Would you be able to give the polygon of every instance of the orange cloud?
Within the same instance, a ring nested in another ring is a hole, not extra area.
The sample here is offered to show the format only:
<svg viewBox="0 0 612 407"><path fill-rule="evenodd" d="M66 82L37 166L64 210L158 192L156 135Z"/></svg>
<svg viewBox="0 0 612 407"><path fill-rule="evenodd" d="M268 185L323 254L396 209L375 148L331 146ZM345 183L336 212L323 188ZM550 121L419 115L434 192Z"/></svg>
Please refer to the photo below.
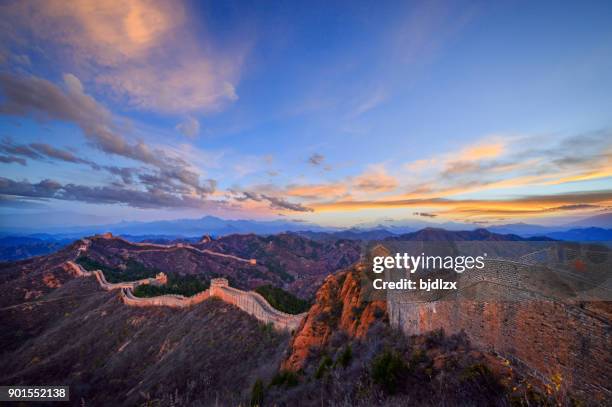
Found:
<svg viewBox="0 0 612 407"><path fill-rule="evenodd" d="M399 199L348 201L317 203L309 205L318 212L337 211L353 211L365 209L410 208L430 208L441 209L440 214L461 216L480 216L484 217L514 215L520 216L559 212L569 205L574 206L578 203L585 205L585 209L593 210L593 208L606 207L612 205L612 190L581 193L577 192L563 194L536 196L529 196L516 199L502 200L460 200L438 199Z"/></svg>
<svg viewBox="0 0 612 407"><path fill-rule="evenodd" d="M213 39L194 38L195 23L188 18L188 12L182 1L140 0L122 1L104 0L75 0L68 3L58 0L50 0L41 2L24 0L4 6L0 10L10 23L3 38L19 45L19 38L33 34L50 53L57 53L53 58L64 63L63 70L77 73L83 79L93 82L120 100L127 101L132 108L172 113L216 110L237 99L236 86L245 52L244 44L238 47L227 44L213 44Z"/></svg>
<svg viewBox="0 0 612 407"><path fill-rule="evenodd" d="M382 165L371 165L365 173L355 178L352 185L355 190L366 192L386 192L394 189L398 186L398 182L396 178L390 175L388 175L385 169Z"/></svg>
<svg viewBox="0 0 612 407"><path fill-rule="evenodd" d="M169 34L185 21L185 10L180 2L173 3L153 0L135 0L124 2L109 0L74 0L68 5L62 0L48 0L43 2L21 1L5 6L2 12L12 16L15 23L25 24L39 37L67 46L80 57L86 57L108 66L119 64L126 59L138 58L168 38Z"/></svg>
<svg viewBox="0 0 612 407"><path fill-rule="evenodd" d="M333 183L329 184L322 184L300 185L291 185L287 187L286 194L290 196L299 197L307 199L330 199L344 195L347 191L347 186L342 183Z"/></svg>
<svg viewBox="0 0 612 407"><path fill-rule="evenodd" d="M465 149L460 152L456 158L458 160L469 160L471 161L478 160L495 158L499 156L504 152L505 146L503 142L497 141L473 146Z"/></svg>
<svg viewBox="0 0 612 407"><path fill-rule="evenodd" d="M413 172L417 172L433 166L438 163L438 159L434 158L430 158L432 159L422 159L414 161L410 163L405 164L404 167L407 170Z"/></svg>

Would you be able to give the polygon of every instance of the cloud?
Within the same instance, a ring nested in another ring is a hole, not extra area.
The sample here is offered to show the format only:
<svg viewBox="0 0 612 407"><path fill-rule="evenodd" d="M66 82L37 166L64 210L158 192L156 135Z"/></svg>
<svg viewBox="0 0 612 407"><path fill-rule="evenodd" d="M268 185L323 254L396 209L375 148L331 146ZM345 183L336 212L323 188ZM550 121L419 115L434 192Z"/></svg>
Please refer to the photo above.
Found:
<svg viewBox="0 0 612 407"><path fill-rule="evenodd" d="M68 91L73 94L82 94L84 93L84 89L81 81L74 75L70 73L65 73L63 76L64 83Z"/></svg>
<svg viewBox="0 0 612 407"><path fill-rule="evenodd" d="M433 167L436 163L437 162L436 158L432 158L430 159L422 159L407 163L403 166L405 169L411 172L417 172L425 170L425 169Z"/></svg>
<svg viewBox="0 0 612 407"><path fill-rule="evenodd" d="M44 180L34 184L27 181L16 181L6 178L0 177L0 194L22 197L43 198L52 198L62 187L62 185L52 180Z"/></svg>
<svg viewBox="0 0 612 407"><path fill-rule="evenodd" d="M413 215L422 217L426 217L433 218L438 216L437 214L424 212L414 212Z"/></svg>
<svg viewBox="0 0 612 407"><path fill-rule="evenodd" d="M328 184L316 184L304 185L294 184L287 186L286 191L285 191L287 195L297 197L308 199L326 199L337 198L347 193L347 185L344 183L330 183Z"/></svg>
<svg viewBox="0 0 612 407"><path fill-rule="evenodd" d="M200 194L210 194L210 183L199 184L199 175L180 157L170 155L162 149L150 147L142 141L130 142L119 133L111 114L90 96L84 93L80 81L73 75L64 75L66 91L47 80L35 77L18 76L0 72L0 87L6 98L0 105L0 113L21 116L30 116L40 120L55 120L71 122L79 126L92 146L108 154L125 157L156 168L161 177L192 188ZM95 168L95 164L82 158L71 157L69 152L57 149L40 143L36 145L22 146L14 146L4 150L13 154L23 154L39 160L42 153L50 157L88 164Z"/></svg>
<svg viewBox="0 0 612 407"><path fill-rule="evenodd" d="M33 201L26 199L21 199L9 196L0 195L0 207L3 208L29 209L45 209L49 207L45 204L38 201Z"/></svg>
<svg viewBox="0 0 612 407"><path fill-rule="evenodd" d="M267 194L262 194L249 191L242 191L238 192L234 191L229 191L237 195L234 199L240 202L249 201L261 202L265 201L269 204L272 209L276 209L293 211L298 212L311 212L314 210L312 208L306 207L301 204L297 203L292 203L283 198L269 195Z"/></svg>
<svg viewBox="0 0 612 407"><path fill-rule="evenodd" d="M139 169L135 168L124 167L110 166L103 166L102 168L112 174L117 176L121 178L124 184L130 185L133 183L133 179Z"/></svg>
<svg viewBox="0 0 612 407"><path fill-rule="evenodd" d="M110 0L74 0L68 8L62 0L48 0L41 3L34 1L21 1L4 5L3 12L10 20L13 31L28 29L32 34L40 39L46 39L69 48L80 57L92 59L101 64L111 66L119 64L124 60L134 61L151 51L167 35L173 32L185 19L185 11L181 3L160 1L138 0L123 3Z"/></svg>
<svg viewBox="0 0 612 407"><path fill-rule="evenodd" d="M175 128L183 135L191 138L195 138L199 134L200 130L200 124L198 120L190 116L182 122L178 124Z"/></svg>
<svg viewBox="0 0 612 407"><path fill-rule="evenodd" d="M28 146L40 154L50 158L52 158L67 162L87 164L94 168L98 168L97 164L93 163L92 161L83 159L76 156L71 152L67 150L58 149L48 144L42 143L33 143Z"/></svg>
<svg viewBox="0 0 612 407"><path fill-rule="evenodd" d="M574 210L579 210L575 207L579 202L583 210L609 206L612 202L612 190L601 190L584 192L580 191L560 194L523 196L515 199L502 200L498 199L484 200L457 200L437 198L417 199L396 199L362 200L341 201L320 203L313 203L309 205L317 211L328 211L397 208L436 208L440 209L439 215L454 216L464 219L468 217L494 217L498 216L519 217L531 215L547 215L557 212L566 212L568 207L574 207Z"/></svg>
<svg viewBox="0 0 612 407"><path fill-rule="evenodd" d="M324 156L318 153L314 153L308 158L307 162L310 164L314 166L318 166L322 164L324 162L325 158Z"/></svg>
<svg viewBox="0 0 612 407"><path fill-rule="evenodd" d="M438 198L446 198L455 195L495 189L553 185L587 180L600 179L612 176L612 133L608 129L552 139L550 136L534 136L493 137L462 149L457 153L444 154L417 161L404 166L409 173L408 179L415 178L421 181L405 186L408 192L400 196L407 199Z"/></svg>
<svg viewBox="0 0 612 407"><path fill-rule="evenodd" d="M23 166L26 166L27 164L25 159L13 156L0 156L0 162L5 163L17 163Z"/></svg>
<svg viewBox="0 0 612 407"><path fill-rule="evenodd" d="M17 155L37 160L44 158L42 155L29 146L25 145L18 145L14 144L10 138L4 138L0 144L0 151L4 152L4 153Z"/></svg>
<svg viewBox="0 0 612 407"><path fill-rule="evenodd" d="M133 179L136 174L145 170L136 168L111 166L98 164L90 160L83 159L79 157L73 152L68 150L56 148L46 143L33 143L21 145L15 144L10 138L6 138L0 142L0 152L10 153L36 160L44 160L49 159L78 164L84 164L97 171L106 171L111 174L120 177L124 184L132 184ZM12 161L4 160L0 158L0 162L8 163L11 162L17 162L26 166L26 161L22 158L12 157Z"/></svg>
<svg viewBox="0 0 612 407"><path fill-rule="evenodd" d="M571 204L567 205L564 205L552 208L549 210L556 211L572 211L576 210L593 209L599 209L600 207L599 205L587 204Z"/></svg>
<svg viewBox="0 0 612 407"><path fill-rule="evenodd" d="M109 0L74 0L68 8L62 0L48 0L43 2L24 0L5 4L0 10L5 19L2 29L4 42L18 49L24 37L43 47L53 60L62 62L65 68L78 69L80 74L118 99L125 101L133 108L171 113L216 110L237 99L236 86L247 46L218 41L211 35L196 37L194 33L200 30L182 1L171 2L160 0L136 0L125 2Z"/></svg>
<svg viewBox="0 0 612 407"><path fill-rule="evenodd" d="M225 207L228 203L221 201L214 201L206 200L196 196L184 194L179 195L157 190L141 190L112 186L87 186L70 183L64 184L48 179L35 183L31 183L25 180L17 181L6 178L0 177L0 196L8 197L51 199L85 202L99 204L124 204L132 207L145 209L158 208L193 208L204 209L218 207Z"/></svg>
<svg viewBox="0 0 612 407"><path fill-rule="evenodd" d="M356 106L354 110L351 115L352 119L353 118L357 117L375 108L385 101L388 97L387 93L381 88L377 88L374 92L370 94Z"/></svg>
<svg viewBox="0 0 612 407"><path fill-rule="evenodd" d="M191 172L186 171L182 172L180 170L176 173L164 171L156 173L139 173L138 177L142 184L149 190L154 191L159 190L171 193L189 194L194 188L200 195L205 195L212 194L215 190L217 184L215 180L209 179L200 182L199 177Z"/></svg>
<svg viewBox="0 0 612 407"><path fill-rule="evenodd" d="M395 189L398 185L397 179L392 176L387 174L386 169L381 165L371 165L365 172L354 179L352 187L360 191L369 192L386 192Z"/></svg>
<svg viewBox="0 0 612 407"><path fill-rule="evenodd" d="M476 160L489 159L499 157L503 153L505 146L502 141L497 141L495 142L490 142L482 144L471 146L459 152L457 159L460 160Z"/></svg>
<svg viewBox="0 0 612 407"><path fill-rule="evenodd" d="M271 208L276 209L284 209L292 211L301 212L313 212L313 209L306 207L299 203L293 203L289 202L283 198L270 196L266 195L262 195L262 198L266 200L270 203Z"/></svg>
<svg viewBox="0 0 612 407"><path fill-rule="evenodd" d="M30 67L31 65L31 61L28 55L22 54L15 54L17 55L12 55L12 60L16 63L23 66Z"/></svg>
<svg viewBox="0 0 612 407"><path fill-rule="evenodd" d="M95 78L98 83L108 86L117 99L124 101L133 108L168 113L177 113L203 111L207 112L220 110L224 105L238 99L235 87L231 78L234 74L226 73L224 68L216 67L213 60L202 59L194 61L189 56L184 62L177 61L177 65L170 67L156 67L148 65L124 67L109 74L100 75Z"/></svg>

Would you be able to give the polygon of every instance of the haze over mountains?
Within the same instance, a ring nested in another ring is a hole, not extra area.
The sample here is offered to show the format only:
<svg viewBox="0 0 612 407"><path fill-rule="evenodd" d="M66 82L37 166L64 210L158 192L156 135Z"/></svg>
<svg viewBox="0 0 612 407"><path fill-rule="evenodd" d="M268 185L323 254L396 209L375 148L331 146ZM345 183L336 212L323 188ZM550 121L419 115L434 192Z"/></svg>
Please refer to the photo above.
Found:
<svg viewBox="0 0 612 407"><path fill-rule="evenodd" d="M451 230L469 230L484 228L497 233L510 233L529 236L589 227L608 229L612 228L612 213L606 213L571 223L554 226L548 226L520 223L500 225L489 225L455 222L440 223L417 220L398 220L388 219L377 222L362 223L350 228L328 227L298 220L277 220L269 221L238 219L240 220L224 219L213 216L206 216L196 219L183 219L142 222L124 222L105 224L70 226L35 226L30 223L28 227L17 227L12 215L0 216L0 234L30 235L44 233L44 234L84 236L98 233L111 232L118 235L158 235L192 237L199 237L204 233L218 236L232 234L271 234L297 231L358 233L384 230L392 234L407 233L430 227Z"/></svg>
<svg viewBox="0 0 612 407"><path fill-rule="evenodd" d="M203 235L224 236L235 234L253 234L265 236L281 233L295 233L316 241L327 241L340 239L355 240L382 240L388 238L406 238L406 235L425 230L462 231L471 231L485 228L484 226L465 223L438 223L422 221L399 221L387 220L379 223L363 224L350 228L325 227L311 223L290 220L286 221L229 220L211 216L207 216L197 219L185 219L143 222L125 222L87 226L72 226L45 228L25 228L7 227L4 221L0 227L0 260L16 260L51 253L80 237L109 232L132 241L145 241L165 243L177 240L196 241ZM612 213L607 213L568 224L557 226L532 225L523 223L500 225L485 227L489 232L505 235L515 235L526 238L548 238L558 240L585 241L612 241Z"/></svg>

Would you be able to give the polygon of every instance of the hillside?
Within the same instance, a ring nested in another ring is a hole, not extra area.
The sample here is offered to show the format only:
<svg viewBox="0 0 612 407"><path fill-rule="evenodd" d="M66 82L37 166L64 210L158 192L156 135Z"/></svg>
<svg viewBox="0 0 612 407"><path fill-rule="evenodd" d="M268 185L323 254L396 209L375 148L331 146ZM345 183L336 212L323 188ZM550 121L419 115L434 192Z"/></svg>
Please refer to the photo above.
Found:
<svg viewBox="0 0 612 407"><path fill-rule="evenodd" d="M248 315L229 305L217 300L210 300L186 310L163 308L134 308L123 305L116 292L102 292L93 279L71 279L38 302L32 302L27 305L0 309L0 318L3 328L0 334L0 363L3 367L0 377L0 385L40 383L70 385L72 405L81 405L81 400L87 405L121 405L130 406L143 403L190 405L197 402L216 400L223 405L234 405L248 401L252 377L269 376L279 363L288 338L265 327Z"/></svg>
<svg viewBox="0 0 612 407"><path fill-rule="evenodd" d="M281 234L269 236L250 235L230 235L204 243L193 245L199 248L211 250L222 253L231 253L241 257L257 259L257 263L261 270L275 276L267 281L305 299L312 297L327 275L351 265L358 260L361 254L361 245L360 241L344 240L335 240L319 242L294 234ZM265 283L262 278L258 281L251 277L252 282L244 288L254 288ZM237 280L237 287L245 283Z"/></svg>
<svg viewBox="0 0 612 407"><path fill-rule="evenodd" d="M64 239L55 239L51 238L47 239L43 239L34 237L14 236L8 236L0 238L0 261L13 261L41 255L46 255L54 252L60 249L66 245L72 242L72 240Z"/></svg>
<svg viewBox="0 0 612 407"><path fill-rule="evenodd" d="M2 264L2 274L21 273L23 278L30 271L44 269L49 270L71 257L83 257L94 264L98 264L117 274L125 273L135 265L142 269L162 271L169 275L195 276L205 281L218 276L228 277L232 286L242 289L254 289L262 285L269 284L282 288L302 298L311 298L319 285L327 275L356 261L360 254L359 242L347 241L317 242L293 234L282 234L268 237L253 235L232 235L214 240L205 239L198 243L167 246L143 243L135 244L119 238L98 236L88 239L89 243L86 255L77 256L78 242L52 255L18 262ZM256 260L255 265L235 260L231 258L210 254L210 252L225 254Z"/></svg>

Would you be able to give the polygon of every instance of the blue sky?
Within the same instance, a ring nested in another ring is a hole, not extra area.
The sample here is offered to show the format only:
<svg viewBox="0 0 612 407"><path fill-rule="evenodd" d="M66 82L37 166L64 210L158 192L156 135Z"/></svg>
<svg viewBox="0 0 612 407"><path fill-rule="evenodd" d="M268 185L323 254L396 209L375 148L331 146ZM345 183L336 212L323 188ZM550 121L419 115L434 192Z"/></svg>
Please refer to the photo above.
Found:
<svg viewBox="0 0 612 407"><path fill-rule="evenodd" d="M612 164L612 7L609 2L386 2L307 3L299 4L135 1L127 3L76 0L69 8L62 1L4 3L1 7L0 88L0 212L5 213L76 213L110 221L165 219L214 215L230 218L297 219L342 226L391 218L473 222L479 224L516 222L554 223L610 211Z"/></svg>

